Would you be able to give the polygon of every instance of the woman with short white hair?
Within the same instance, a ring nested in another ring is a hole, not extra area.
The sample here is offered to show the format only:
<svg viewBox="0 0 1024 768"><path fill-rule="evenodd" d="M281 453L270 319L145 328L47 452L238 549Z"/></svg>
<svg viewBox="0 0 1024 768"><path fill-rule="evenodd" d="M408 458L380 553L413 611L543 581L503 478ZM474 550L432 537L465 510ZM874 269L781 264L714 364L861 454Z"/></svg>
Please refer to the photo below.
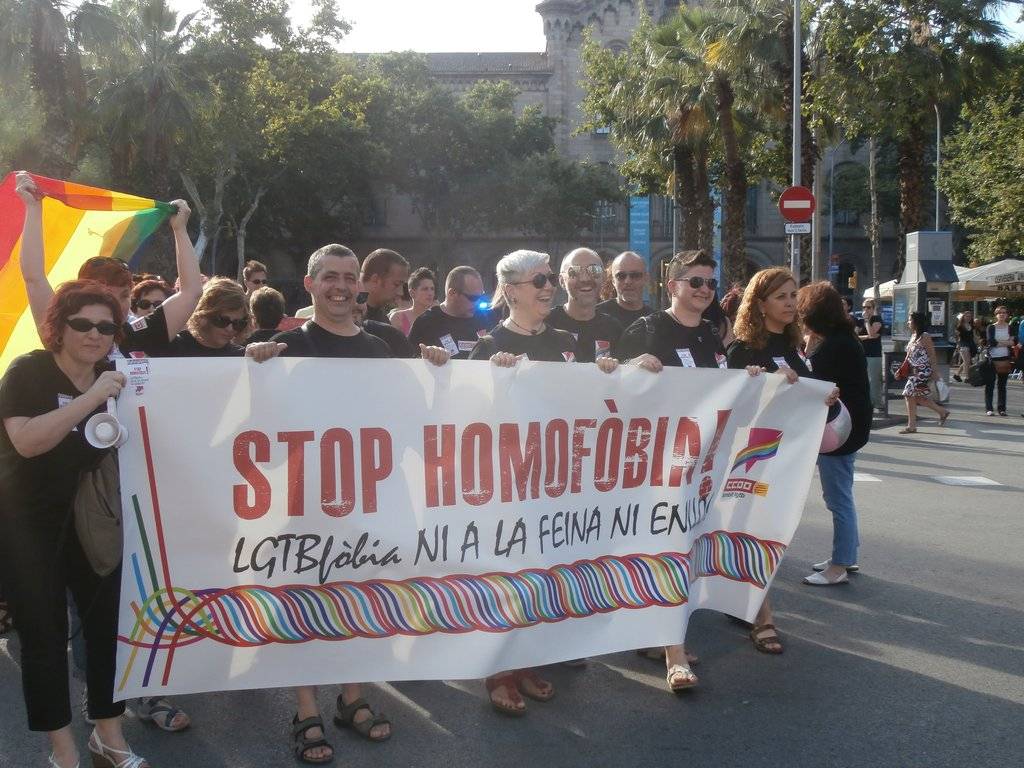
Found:
<svg viewBox="0 0 1024 768"><path fill-rule="evenodd" d="M552 271L548 254L520 249L505 256L497 264L497 286L495 304L500 298L508 305L509 315L487 335L479 340L470 355L470 360L488 360L501 367L514 367L523 356L532 361L571 362L576 361L576 342L572 334L547 326L546 319L552 308L559 277ZM554 697L554 685L540 677L533 668L501 672L486 679L491 704L498 712L512 716L523 716L527 710L521 694L541 703ZM618 367L618 361L610 357L602 357L595 363L602 371L610 373Z"/></svg>

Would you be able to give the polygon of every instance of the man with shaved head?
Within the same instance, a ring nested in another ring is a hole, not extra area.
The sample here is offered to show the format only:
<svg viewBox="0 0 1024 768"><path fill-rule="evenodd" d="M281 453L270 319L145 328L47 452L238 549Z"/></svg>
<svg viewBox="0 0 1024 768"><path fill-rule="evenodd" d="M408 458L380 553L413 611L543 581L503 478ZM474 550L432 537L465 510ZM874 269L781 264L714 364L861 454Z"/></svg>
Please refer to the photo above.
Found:
<svg viewBox="0 0 1024 768"><path fill-rule="evenodd" d="M576 248L568 253L561 262L559 281L568 294L568 300L564 306L555 307L548 316L547 323L552 327L572 333L577 342L576 360L580 362L593 362L598 358L607 356L623 331L623 326L614 317L596 312L604 273L603 262L596 252L587 248Z"/></svg>
<svg viewBox="0 0 1024 768"><path fill-rule="evenodd" d="M600 303L596 311L610 316L619 321L623 328L627 328L639 318L650 314L655 310L643 302L644 290L647 284L647 269L645 260L635 252L627 251L617 256L612 263L611 271L616 298Z"/></svg>
<svg viewBox="0 0 1024 768"><path fill-rule="evenodd" d="M495 325L495 321L489 309L480 309L481 302L487 302L481 277L477 270L469 266L457 266L448 273L445 284L445 298L439 305L430 308L414 321L409 334L409 341L414 345L438 346L446 349L455 359L467 359L478 339L486 334L489 329Z"/></svg>

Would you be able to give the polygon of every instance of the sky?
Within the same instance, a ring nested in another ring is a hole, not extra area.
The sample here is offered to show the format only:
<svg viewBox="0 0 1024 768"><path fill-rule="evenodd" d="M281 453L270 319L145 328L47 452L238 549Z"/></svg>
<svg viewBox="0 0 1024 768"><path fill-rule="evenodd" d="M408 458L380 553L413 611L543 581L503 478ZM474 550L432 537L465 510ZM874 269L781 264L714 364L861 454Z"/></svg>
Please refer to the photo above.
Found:
<svg viewBox="0 0 1024 768"><path fill-rule="evenodd" d="M489 51L544 51L545 45L541 18L535 11L538 0L367 0L337 0L342 16L354 26L339 47L343 51L376 52L395 50L412 50L424 52ZM1008 3L1000 16L1014 40L1024 39L1024 25L1017 21L1022 6ZM299 25L310 18L309 0L291 0L292 16ZM169 0L178 11L190 11L202 6L202 0Z"/></svg>

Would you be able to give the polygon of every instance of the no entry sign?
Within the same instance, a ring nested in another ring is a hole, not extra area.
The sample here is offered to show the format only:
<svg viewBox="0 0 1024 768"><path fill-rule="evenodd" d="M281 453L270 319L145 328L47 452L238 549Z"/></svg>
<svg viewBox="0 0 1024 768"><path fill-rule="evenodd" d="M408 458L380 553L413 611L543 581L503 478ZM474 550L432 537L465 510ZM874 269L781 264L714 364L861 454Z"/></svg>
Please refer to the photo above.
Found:
<svg viewBox="0 0 1024 768"><path fill-rule="evenodd" d="M814 196L810 189L800 186L793 186L786 189L779 198L779 210L785 221L793 223L803 223L811 220L816 205Z"/></svg>

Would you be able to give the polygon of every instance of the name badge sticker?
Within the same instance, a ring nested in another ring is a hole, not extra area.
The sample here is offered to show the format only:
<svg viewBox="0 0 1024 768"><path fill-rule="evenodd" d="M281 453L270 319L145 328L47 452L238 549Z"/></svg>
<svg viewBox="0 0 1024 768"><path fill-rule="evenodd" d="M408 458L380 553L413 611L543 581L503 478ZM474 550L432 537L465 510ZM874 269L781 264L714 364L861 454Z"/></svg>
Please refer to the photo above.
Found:
<svg viewBox="0 0 1024 768"><path fill-rule="evenodd" d="M784 357L772 357L773 361L777 368L781 369L790 367L788 363Z"/></svg>
<svg viewBox="0 0 1024 768"><path fill-rule="evenodd" d="M70 395L64 394L57 394L57 407L60 408L66 407L68 405L72 402L74 398Z"/></svg>
<svg viewBox="0 0 1024 768"><path fill-rule="evenodd" d="M690 368L697 368L696 363L691 351L687 348L682 349L675 349L676 353L683 367Z"/></svg>
<svg viewBox="0 0 1024 768"><path fill-rule="evenodd" d="M728 363L727 356L721 353L716 353L715 356L719 369L723 369L723 370L728 368Z"/></svg>
<svg viewBox="0 0 1024 768"><path fill-rule="evenodd" d="M441 344L447 352L452 355L457 355L460 351L458 345L453 338L451 334L446 334L440 338Z"/></svg>
<svg viewBox="0 0 1024 768"><path fill-rule="evenodd" d="M610 342L605 340L595 340L595 359L610 356Z"/></svg>
<svg viewBox="0 0 1024 768"><path fill-rule="evenodd" d="M476 342L472 340L458 340L458 347L461 352L471 352L474 348L476 346Z"/></svg>

